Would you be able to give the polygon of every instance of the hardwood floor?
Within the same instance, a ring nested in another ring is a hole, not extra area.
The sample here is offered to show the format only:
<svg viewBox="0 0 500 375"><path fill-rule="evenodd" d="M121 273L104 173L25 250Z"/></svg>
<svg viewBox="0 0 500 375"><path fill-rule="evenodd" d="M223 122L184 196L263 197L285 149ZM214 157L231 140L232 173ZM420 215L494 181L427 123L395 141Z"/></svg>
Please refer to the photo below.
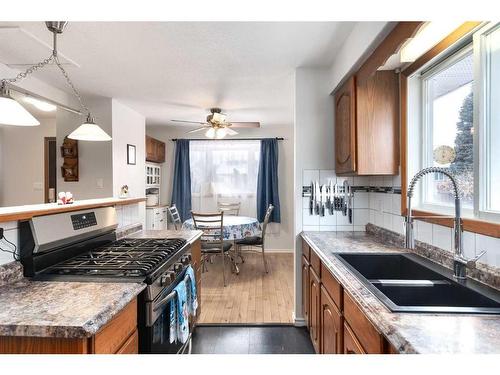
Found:
<svg viewBox="0 0 500 375"><path fill-rule="evenodd" d="M202 313L198 323L292 323L292 316L294 299L293 288L293 253L270 253L266 254L269 270L267 275L264 270L261 255L257 253L244 253L245 263L240 265L240 275L229 272L230 267L226 264L227 287L223 287L221 257L214 258L214 264L207 264L208 272L202 273L202 286L201 301Z"/></svg>

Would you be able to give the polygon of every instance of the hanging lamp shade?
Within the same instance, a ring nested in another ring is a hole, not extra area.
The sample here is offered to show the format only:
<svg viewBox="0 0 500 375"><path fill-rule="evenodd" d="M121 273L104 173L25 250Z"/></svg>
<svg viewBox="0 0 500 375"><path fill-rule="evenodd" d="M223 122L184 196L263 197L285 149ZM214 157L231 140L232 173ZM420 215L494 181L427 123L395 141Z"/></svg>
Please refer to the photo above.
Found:
<svg viewBox="0 0 500 375"><path fill-rule="evenodd" d="M76 140L87 141L110 141L112 138L100 127L96 124L92 116L88 114L86 121L71 133L68 136L68 138Z"/></svg>
<svg viewBox="0 0 500 375"><path fill-rule="evenodd" d="M23 106L10 96L7 88L3 85L1 89L0 96L0 125L25 126L36 126L40 125L40 122L26 110Z"/></svg>

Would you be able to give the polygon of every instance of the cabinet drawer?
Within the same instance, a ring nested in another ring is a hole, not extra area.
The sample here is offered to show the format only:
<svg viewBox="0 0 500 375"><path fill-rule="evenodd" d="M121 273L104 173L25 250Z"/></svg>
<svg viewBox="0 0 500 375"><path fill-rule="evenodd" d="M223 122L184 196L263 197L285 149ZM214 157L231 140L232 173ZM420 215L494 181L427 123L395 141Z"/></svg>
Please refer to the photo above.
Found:
<svg viewBox="0 0 500 375"><path fill-rule="evenodd" d="M318 276L321 277L321 261L318 255L311 249L310 254L310 262L311 266Z"/></svg>
<svg viewBox="0 0 500 375"><path fill-rule="evenodd" d="M321 281L329 295L332 299L336 306L339 311L343 311L342 291L342 287L337 280L323 264L321 264Z"/></svg>
<svg viewBox="0 0 500 375"><path fill-rule="evenodd" d="M366 353L375 354L379 354L384 353L384 338L375 328L355 303L349 294L344 291L344 316L349 325Z"/></svg>
<svg viewBox="0 0 500 375"><path fill-rule="evenodd" d="M366 354L366 353L359 342L354 334L348 325L344 322L344 341L343 350L344 354Z"/></svg>
<svg viewBox="0 0 500 375"><path fill-rule="evenodd" d="M303 238L302 240L302 253L308 262L309 262L310 258L310 253L311 251L309 246L305 240Z"/></svg>
<svg viewBox="0 0 500 375"><path fill-rule="evenodd" d="M133 334L129 337L123 345L117 352L117 354L138 354L138 333L136 329Z"/></svg>
<svg viewBox="0 0 500 375"><path fill-rule="evenodd" d="M100 354L112 354L117 352L136 329L137 327L137 300L135 299L127 305L119 314L108 323L95 335L94 344L94 352Z"/></svg>

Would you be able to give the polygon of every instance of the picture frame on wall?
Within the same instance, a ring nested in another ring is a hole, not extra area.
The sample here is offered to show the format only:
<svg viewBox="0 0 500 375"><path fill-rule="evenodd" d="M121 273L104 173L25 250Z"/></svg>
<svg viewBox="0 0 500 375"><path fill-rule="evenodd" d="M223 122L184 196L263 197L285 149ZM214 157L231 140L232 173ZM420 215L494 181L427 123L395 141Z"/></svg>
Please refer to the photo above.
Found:
<svg viewBox="0 0 500 375"><path fill-rule="evenodd" d="M135 145L127 144L127 164L132 165L136 165L136 147Z"/></svg>

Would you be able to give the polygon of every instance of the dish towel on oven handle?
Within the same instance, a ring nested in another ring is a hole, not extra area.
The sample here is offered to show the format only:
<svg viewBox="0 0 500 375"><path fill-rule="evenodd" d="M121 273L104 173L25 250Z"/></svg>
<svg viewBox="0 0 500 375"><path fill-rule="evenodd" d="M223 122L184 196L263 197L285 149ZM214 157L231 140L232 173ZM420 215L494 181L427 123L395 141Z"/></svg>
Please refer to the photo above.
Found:
<svg viewBox="0 0 500 375"><path fill-rule="evenodd" d="M174 289L176 293L170 305L170 342L172 343L178 341L182 343L186 343L189 337L189 318L186 283L183 279Z"/></svg>
<svg viewBox="0 0 500 375"><path fill-rule="evenodd" d="M195 316L198 305L197 296L196 283L195 274L193 269L191 265L189 265L186 270L186 274L184 275L188 276L187 286L187 290L188 298L187 296L188 304L189 314Z"/></svg>

